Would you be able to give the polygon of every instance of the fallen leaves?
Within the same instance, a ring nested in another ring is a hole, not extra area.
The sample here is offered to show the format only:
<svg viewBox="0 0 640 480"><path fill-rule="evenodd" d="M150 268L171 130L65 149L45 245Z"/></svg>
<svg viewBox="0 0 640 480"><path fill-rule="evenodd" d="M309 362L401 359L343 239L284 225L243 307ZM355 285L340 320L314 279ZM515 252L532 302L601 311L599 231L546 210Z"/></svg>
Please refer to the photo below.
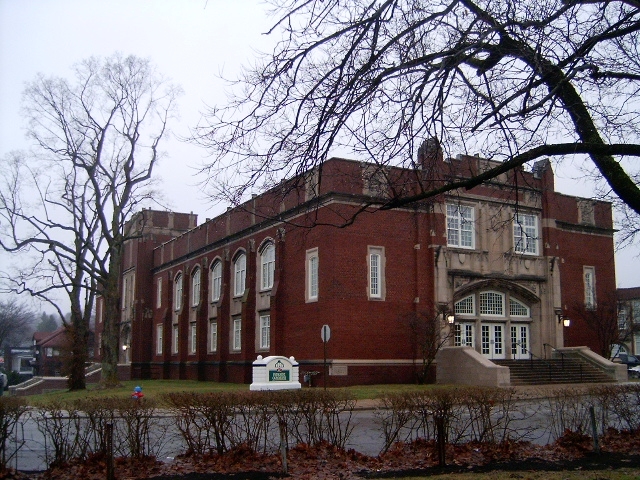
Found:
<svg viewBox="0 0 640 480"><path fill-rule="evenodd" d="M327 443L311 446L303 444L289 450L287 457L288 477L301 480L321 479L339 479L348 480L385 472L413 471L435 468L439 465L435 441L418 440L411 443L397 443L386 453L378 457L370 457L351 450L343 450ZM166 479L187 478L191 480L239 478L235 475L242 473L242 479L269 479L283 476L283 464L278 454L267 455L259 454L243 445L222 455L187 455L179 457L170 463L162 463L151 457L136 459L117 459L114 463L117 480ZM587 435L566 432L555 444L542 446L526 442L485 443L473 442L457 445L447 445L446 456L448 465L473 471L479 468L485 469L517 464L521 467L526 467L527 463L535 464L535 468L592 456L594 442ZM70 480L104 480L106 470L106 458L95 456L85 461L76 461L55 468L31 478ZM630 456L640 455L640 437L629 432L610 430L600 440L601 451ZM18 472L8 471L0 474L0 479L19 480L26 478Z"/></svg>

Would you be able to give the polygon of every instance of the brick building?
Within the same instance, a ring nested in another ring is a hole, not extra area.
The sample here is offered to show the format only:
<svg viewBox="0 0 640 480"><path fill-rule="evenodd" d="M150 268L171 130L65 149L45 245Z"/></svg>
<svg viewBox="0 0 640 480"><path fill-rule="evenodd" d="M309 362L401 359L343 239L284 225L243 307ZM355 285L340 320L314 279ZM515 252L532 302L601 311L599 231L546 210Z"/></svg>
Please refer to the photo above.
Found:
<svg viewBox="0 0 640 480"><path fill-rule="evenodd" d="M626 353L636 355L640 355L640 287L634 287L632 288L621 288L617 289L618 310L618 325L620 332L620 344L614 350L613 354Z"/></svg>
<svg viewBox="0 0 640 480"><path fill-rule="evenodd" d="M197 226L194 215L144 210L133 219L144 234L126 244L122 282L122 362L130 366L132 378L178 378L250 383L252 363L258 355L294 356L302 371L323 371L322 325L330 325L328 386L414 382L417 369L415 337L408 320L421 315L438 321L450 318L456 323L442 322L442 330L454 345L469 345L489 359L545 357L551 347L594 344L591 331L571 315L576 308L592 308L600 297L616 290L611 204L556 193L550 162L538 161L531 172L515 169L469 190L462 189L395 209L378 208L392 198L405 197L498 165L490 160L468 156L446 159L426 141L418 158L420 167L413 170L386 167L336 158L251 200ZM565 328L562 318L574 320Z"/></svg>

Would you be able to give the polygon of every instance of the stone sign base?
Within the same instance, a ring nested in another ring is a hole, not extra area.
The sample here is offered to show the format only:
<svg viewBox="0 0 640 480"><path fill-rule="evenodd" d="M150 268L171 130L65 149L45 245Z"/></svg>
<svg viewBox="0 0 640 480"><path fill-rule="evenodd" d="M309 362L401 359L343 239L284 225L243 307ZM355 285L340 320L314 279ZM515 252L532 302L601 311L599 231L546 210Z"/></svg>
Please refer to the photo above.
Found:
<svg viewBox="0 0 640 480"><path fill-rule="evenodd" d="M299 366L294 357L272 356L263 358L260 354L253 363L253 373L252 382L250 386L250 391L300 389L301 385L299 381Z"/></svg>

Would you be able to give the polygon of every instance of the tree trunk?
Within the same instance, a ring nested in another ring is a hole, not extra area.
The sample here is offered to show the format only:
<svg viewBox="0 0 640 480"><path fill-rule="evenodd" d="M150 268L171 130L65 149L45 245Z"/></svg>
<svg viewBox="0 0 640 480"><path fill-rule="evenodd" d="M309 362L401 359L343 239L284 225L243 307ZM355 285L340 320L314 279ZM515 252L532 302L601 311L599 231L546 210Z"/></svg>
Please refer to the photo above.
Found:
<svg viewBox="0 0 640 480"><path fill-rule="evenodd" d="M109 268L109 272L103 284L103 293L105 313L103 321L102 344L102 374L101 381L102 385L108 388L119 386L118 369L119 351L120 301L119 288L120 266L121 257L119 248L114 248L110 257Z"/></svg>
<svg viewBox="0 0 640 480"><path fill-rule="evenodd" d="M67 326L66 331L68 340L69 356L66 365L68 377L68 387L70 391L86 389L85 368L85 364L87 360L87 327L80 305L80 291L78 288L73 294L73 300L71 308L71 323Z"/></svg>

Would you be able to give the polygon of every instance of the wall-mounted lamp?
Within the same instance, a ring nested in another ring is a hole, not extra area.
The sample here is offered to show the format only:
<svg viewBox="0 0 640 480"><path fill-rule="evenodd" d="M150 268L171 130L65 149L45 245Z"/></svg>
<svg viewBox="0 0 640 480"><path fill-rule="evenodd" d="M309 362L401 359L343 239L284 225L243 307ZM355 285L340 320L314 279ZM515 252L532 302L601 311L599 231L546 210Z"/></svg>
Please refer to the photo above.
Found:
<svg viewBox="0 0 640 480"><path fill-rule="evenodd" d="M122 345L122 350L125 351L129 348L129 346L125 344Z"/></svg>
<svg viewBox="0 0 640 480"><path fill-rule="evenodd" d="M453 314L448 314L446 318L447 318L448 323L451 325L455 323L455 315Z"/></svg>
<svg viewBox="0 0 640 480"><path fill-rule="evenodd" d="M564 327L569 327L571 322L569 318L563 315L561 309L556 309L555 311L557 318L559 324L562 323Z"/></svg>

